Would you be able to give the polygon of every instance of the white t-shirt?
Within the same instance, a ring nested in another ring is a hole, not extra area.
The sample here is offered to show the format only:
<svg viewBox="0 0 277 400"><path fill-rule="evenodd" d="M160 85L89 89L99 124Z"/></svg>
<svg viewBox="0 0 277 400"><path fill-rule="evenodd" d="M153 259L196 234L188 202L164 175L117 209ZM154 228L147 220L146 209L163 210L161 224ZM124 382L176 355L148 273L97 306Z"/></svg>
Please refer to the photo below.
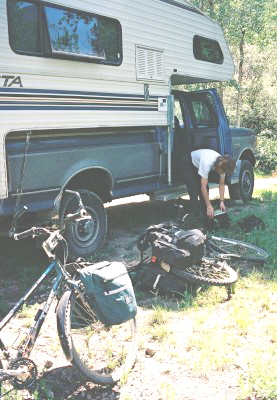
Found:
<svg viewBox="0 0 277 400"><path fill-rule="evenodd" d="M213 150L209 149L200 149L191 152L191 156L193 165L197 168L198 172L199 175L204 178L208 178L208 175L210 171L214 169L214 164L216 160L220 155L219 153Z"/></svg>

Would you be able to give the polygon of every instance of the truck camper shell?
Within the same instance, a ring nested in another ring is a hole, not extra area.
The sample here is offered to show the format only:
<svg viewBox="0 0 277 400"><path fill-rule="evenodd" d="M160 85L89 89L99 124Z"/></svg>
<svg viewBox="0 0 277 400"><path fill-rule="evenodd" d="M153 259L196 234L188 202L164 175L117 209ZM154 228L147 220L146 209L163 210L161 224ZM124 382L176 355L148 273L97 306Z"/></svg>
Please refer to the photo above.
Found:
<svg viewBox="0 0 277 400"><path fill-rule="evenodd" d="M172 185L171 157L174 128L174 103L173 86L199 82L226 81L232 78L234 71L234 64L221 27L187 0L63 0L0 0L0 121L0 217L13 216L16 207L27 205L30 212L38 212L51 208L66 188L84 189L96 194L103 203L112 199L140 193L152 193L166 185ZM222 144L217 149L222 152L226 150Z"/></svg>
<svg viewBox="0 0 277 400"><path fill-rule="evenodd" d="M1 56L0 67L0 103L1 123L0 134L1 148L5 151L5 137L11 139L21 130L49 130L49 136L52 129L61 129L130 126L162 126L167 125L166 107L158 107L158 98L169 96L171 89L171 85L207 81L225 81L232 77L234 69L232 58L219 25L186 0L139 0L135 2L123 0L105 0L104 8L102 0L83 0L73 1L63 0L51 2L0 0L0 24L2 33L0 47ZM79 16L79 26L85 18L105 17L106 26L113 25L112 29L117 30L118 50L118 59L113 62L106 62L103 58L83 55L67 49L58 50L53 25L66 14L73 20ZM0 198L6 198L8 194L6 159L3 150L0 160ZM37 28L30 30L29 23ZM47 36L50 44L45 45Z"/></svg>

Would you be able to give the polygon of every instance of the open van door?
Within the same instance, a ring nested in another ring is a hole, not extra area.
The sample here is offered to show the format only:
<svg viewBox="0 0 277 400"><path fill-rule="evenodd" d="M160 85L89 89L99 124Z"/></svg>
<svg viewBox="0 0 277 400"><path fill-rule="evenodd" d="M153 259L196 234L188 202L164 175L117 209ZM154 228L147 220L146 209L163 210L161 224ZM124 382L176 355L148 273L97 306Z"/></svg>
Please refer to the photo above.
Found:
<svg viewBox="0 0 277 400"><path fill-rule="evenodd" d="M185 92L177 91L173 92L176 101L180 101L180 107L183 113L183 126L180 128L184 130L184 135L186 136L187 152L201 148L208 148L216 150L221 154L229 154L231 157L233 153L231 134L228 121L221 101L219 96L215 89L204 90L191 92Z"/></svg>

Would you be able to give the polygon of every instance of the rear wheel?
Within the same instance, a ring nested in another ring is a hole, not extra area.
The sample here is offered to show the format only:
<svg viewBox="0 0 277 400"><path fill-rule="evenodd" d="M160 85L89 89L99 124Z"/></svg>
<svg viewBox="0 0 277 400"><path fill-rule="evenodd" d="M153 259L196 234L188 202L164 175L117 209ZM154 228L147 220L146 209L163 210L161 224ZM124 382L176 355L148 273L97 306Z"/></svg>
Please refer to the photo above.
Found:
<svg viewBox="0 0 277 400"><path fill-rule="evenodd" d="M64 237L67 241L69 250L69 254L71 258L86 257L91 256L103 242L105 238L107 230L107 222L106 211L100 198L95 193L81 189L77 191L80 193L85 208L91 217L91 220L83 221L76 221L66 225ZM78 201L75 195L65 193L62 200L60 210L60 217L61 227L63 225L67 214L76 212L78 205Z"/></svg>
<svg viewBox="0 0 277 400"><path fill-rule="evenodd" d="M232 185L229 185L229 191L230 199L247 201L251 199L252 197L254 186L254 175L253 168L251 164L248 160L242 160L241 162L241 166L239 178L239 182Z"/></svg>
<svg viewBox="0 0 277 400"><path fill-rule="evenodd" d="M136 357L137 348L136 331L136 323L134 318L125 323L107 328L100 322L89 306L87 306L73 292L67 291L60 300L57 311L57 317L58 331L62 348L68 360L79 369L79 371L91 381L97 384L112 384L116 382L130 371L134 364Z"/></svg>

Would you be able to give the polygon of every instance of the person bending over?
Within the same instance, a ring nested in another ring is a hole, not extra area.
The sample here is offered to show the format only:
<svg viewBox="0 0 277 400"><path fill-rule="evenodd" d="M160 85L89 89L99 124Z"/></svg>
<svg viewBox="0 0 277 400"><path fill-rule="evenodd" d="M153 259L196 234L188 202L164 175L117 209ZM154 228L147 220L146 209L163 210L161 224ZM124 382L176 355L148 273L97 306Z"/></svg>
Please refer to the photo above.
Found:
<svg viewBox="0 0 277 400"><path fill-rule="evenodd" d="M216 151L209 149L199 149L185 154L183 160L182 171L190 199L191 211L195 217L200 217L200 210L210 218L214 218L214 209L209 199L208 180L208 176L211 171L216 171L219 175L219 186L220 210L225 211L224 197L225 187L225 175L232 175L235 167L235 161L231 159L228 155L222 156ZM199 205L198 198L200 198L200 208Z"/></svg>

